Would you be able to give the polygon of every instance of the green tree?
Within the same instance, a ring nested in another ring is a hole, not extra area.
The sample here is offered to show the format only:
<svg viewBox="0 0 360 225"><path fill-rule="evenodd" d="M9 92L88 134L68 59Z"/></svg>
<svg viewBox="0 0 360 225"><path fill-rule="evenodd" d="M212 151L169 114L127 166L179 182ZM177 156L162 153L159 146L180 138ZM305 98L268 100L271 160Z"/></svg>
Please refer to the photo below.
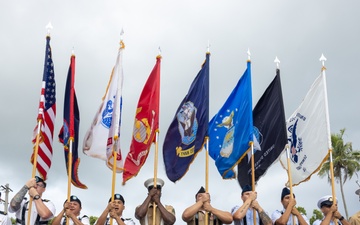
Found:
<svg viewBox="0 0 360 225"><path fill-rule="evenodd" d="M305 215L307 215L305 208L301 207L302 206L297 206L296 209L301 213Z"/></svg>
<svg viewBox="0 0 360 225"><path fill-rule="evenodd" d="M99 217L94 216L90 216L90 225L94 225L95 223L98 218Z"/></svg>
<svg viewBox="0 0 360 225"><path fill-rule="evenodd" d="M360 170L360 151L352 149L352 143L350 142L344 143L343 136L346 129L341 129L339 134L331 134L332 152L333 164L334 176L335 180L339 183L343 202L346 215L346 218L348 218L348 213L344 193L343 186L347 179L351 179L353 175ZM322 166L318 174L322 179L326 174L330 183L332 178L329 176L330 172L330 159L328 159Z"/></svg>
<svg viewBox="0 0 360 225"><path fill-rule="evenodd" d="M313 212L313 214L309 221L310 223L310 225L312 225L314 221L318 220L319 219L320 221L323 217L323 216L322 212L317 209L314 209Z"/></svg>

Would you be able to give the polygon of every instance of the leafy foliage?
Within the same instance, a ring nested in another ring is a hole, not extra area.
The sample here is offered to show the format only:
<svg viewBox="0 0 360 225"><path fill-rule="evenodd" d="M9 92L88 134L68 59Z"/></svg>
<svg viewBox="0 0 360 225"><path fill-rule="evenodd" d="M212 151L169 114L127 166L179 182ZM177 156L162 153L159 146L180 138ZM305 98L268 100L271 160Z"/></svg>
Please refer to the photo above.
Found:
<svg viewBox="0 0 360 225"><path fill-rule="evenodd" d="M310 225L312 225L314 222L315 221L319 219L320 221L323 217L323 216L322 212L317 209L314 209L313 212L313 214L311 218L309 219Z"/></svg>

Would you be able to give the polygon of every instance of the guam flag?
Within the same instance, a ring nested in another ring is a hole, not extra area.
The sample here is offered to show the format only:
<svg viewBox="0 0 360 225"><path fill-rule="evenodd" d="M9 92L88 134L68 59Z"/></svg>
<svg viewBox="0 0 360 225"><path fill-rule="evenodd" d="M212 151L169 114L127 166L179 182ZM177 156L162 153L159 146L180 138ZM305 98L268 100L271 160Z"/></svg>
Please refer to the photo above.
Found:
<svg viewBox="0 0 360 225"><path fill-rule="evenodd" d="M87 186L81 183L78 177L78 168L80 161L78 157L78 147L80 115L76 96L74 87L75 75L75 55L72 55L67 79L65 91L64 106L64 122L63 126L60 131L59 136L60 142L64 144L64 149L66 166L68 175L71 174L71 180L73 185L80 188L87 189ZM72 154L72 170L70 173L68 170L68 166L69 154Z"/></svg>
<svg viewBox="0 0 360 225"><path fill-rule="evenodd" d="M210 53L206 53L206 60L202 66L202 68L193 81L187 94L176 111L174 118L166 134L163 147L163 154L166 172L169 179L174 182L180 179L187 171L190 165L198 153L202 148L207 135L209 116L209 63Z"/></svg>

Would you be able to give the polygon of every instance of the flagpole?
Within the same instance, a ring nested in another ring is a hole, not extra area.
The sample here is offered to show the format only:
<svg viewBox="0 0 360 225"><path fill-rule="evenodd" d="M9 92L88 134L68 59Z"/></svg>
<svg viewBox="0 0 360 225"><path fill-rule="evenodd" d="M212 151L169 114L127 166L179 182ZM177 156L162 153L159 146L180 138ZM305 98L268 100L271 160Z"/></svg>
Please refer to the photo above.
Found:
<svg viewBox="0 0 360 225"><path fill-rule="evenodd" d="M156 186L157 188L157 173L158 157L158 137L159 131L156 131L155 134L155 146L154 163L154 187ZM153 219L152 224L155 224L156 214L156 208L157 206L155 202L153 202Z"/></svg>
<svg viewBox="0 0 360 225"><path fill-rule="evenodd" d="M116 175L117 155L117 151L116 151L118 144L118 135L114 135L114 144L112 148L113 161L112 172L112 182L111 197L111 201L114 201L115 186L116 182ZM113 223L113 219L114 218L110 217L110 225L114 224Z"/></svg>
<svg viewBox="0 0 360 225"><path fill-rule="evenodd" d="M252 174L250 175L252 175L251 179L252 183L252 191L255 192L255 174L254 157L254 152L253 143L251 140L250 144L251 150L251 168ZM253 224L256 225L256 211L257 210L253 209Z"/></svg>
<svg viewBox="0 0 360 225"><path fill-rule="evenodd" d="M73 137L70 137L69 144L68 162L68 176L67 193L67 202L70 202L71 188L72 169L72 149L73 141ZM70 224L69 223L69 221L67 218L66 223L66 225Z"/></svg>
<svg viewBox="0 0 360 225"><path fill-rule="evenodd" d="M290 153L289 146L287 143L286 147L287 161L287 169L288 181L290 192L290 197L291 199L295 198L293 197L293 193L292 186L293 186L292 181L291 170L290 157ZM295 225L295 218L296 217L292 216L292 224Z"/></svg>
<svg viewBox="0 0 360 225"><path fill-rule="evenodd" d="M209 158L208 149L205 149L205 192L208 193L209 191ZM207 211L205 211L205 225L208 225L208 218L209 216ZM207 137L204 138L207 140L205 140L207 148L208 148L209 144L209 138Z"/></svg>
<svg viewBox="0 0 360 225"><path fill-rule="evenodd" d="M36 177L35 176L36 172L37 161L38 151L40 136L40 130L42 122L42 119L40 119L39 118L37 127L38 125L36 140L35 149L33 155L33 161L32 178ZM31 212L32 208L32 203L33 199L31 198L30 197L29 204L29 208L28 212ZM30 224L31 213L28 213L27 220L27 224ZM39 110L40 112L40 109Z"/></svg>
<svg viewBox="0 0 360 225"><path fill-rule="evenodd" d="M328 105L327 92L326 79L325 72L326 68L325 65L326 57L322 54L319 60L322 64L321 72L322 74L322 78L325 85L324 86L325 105L326 114L325 114L327 125L328 123L327 129L327 133L330 134L330 128L329 123L330 125L329 118ZM333 166L332 149L331 143L327 143L329 144L329 148L330 164L330 168L331 182L332 190L333 204L336 204L336 196L334 180L334 170ZM332 138L328 139L331 140L331 139Z"/></svg>

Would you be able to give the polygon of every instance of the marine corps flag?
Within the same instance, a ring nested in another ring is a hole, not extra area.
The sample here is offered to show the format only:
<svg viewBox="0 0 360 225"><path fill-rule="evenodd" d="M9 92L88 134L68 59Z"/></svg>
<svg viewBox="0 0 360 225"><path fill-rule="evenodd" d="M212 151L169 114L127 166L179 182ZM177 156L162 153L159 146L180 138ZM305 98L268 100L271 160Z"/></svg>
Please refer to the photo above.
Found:
<svg viewBox="0 0 360 225"><path fill-rule="evenodd" d="M126 158L124 166L123 177L123 185L129 179L137 175L139 171L145 162L148 156L151 145L155 140L155 133L159 127L159 120L160 76L160 72L161 56L157 56L156 63L144 87L140 97L136 111L134 126L133 131L133 136L129 152Z"/></svg>
<svg viewBox="0 0 360 225"><path fill-rule="evenodd" d="M75 77L75 57L76 56L72 55L66 83L64 103L64 122L59 134L59 138L60 142L64 144L64 148L66 167L68 169L68 160L70 148L72 151L72 162L71 181L73 185L79 188L87 189L87 186L81 183L78 177L78 168L80 161L78 157L78 145L79 125L80 121L79 110L76 96L74 87ZM67 172L69 177L69 170ZM72 144L72 147L69 145Z"/></svg>
<svg viewBox="0 0 360 225"><path fill-rule="evenodd" d="M124 43L121 41L115 65L112 71L105 95L102 99L102 102L94 118L90 128L85 135L83 143L83 153L92 157L99 158L106 161L106 164L112 171L113 167L113 149L115 146L116 156L116 172L120 174L123 170L123 163L119 140L120 134L120 130L122 106L122 93L123 77L122 62L124 46ZM115 143L115 136L118 137L116 145Z"/></svg>
<svg viewBox="0 0 360 225"><path fill-rule="evenodd" d="M256 182L264 175L269 167L276 161L283 150L287 142L286 123L284 108L281 85L280 70L276 69L276 75L261 97L253 110L254 140L254 147L255 181ZM238 181L241 187L244 187L246 184L251 185L252 183L251 179L252 175L251 166L251 152L238 164Z"/></svg>
<svg viewBox="0 0 360 225"><path fill-rule="evenodd" d="M253 138L252 100L251 77L251 62L247 61L247 68L234 89L218 113L213 117L209 123L209 154L215 161L216 166L222 177L226 179L235 178L235 174L233 169L240 161L244 156L246 152L250 149Z"/></svg>
<svg viewBox="0 0 360 225"><path fill-rule="evenodd" d="M181 103L177 110L173 120L166 134L163 147L163 155L166 172L169 179L174 182L180 179L187 171L190 165L196 156L198 152L202 149L208 129L209 111L209 63L210 53L207 53L205 62L191 85L187 94Z"/></svg>
<svg viewBox="0 0 360 225"><path fill-rule="evenodd" d="M287 121L287 132L288 142L290 149L290 163L292 182L294 186L306 181L310 179L311 175L318 171L323 163L328 158L329 149L331 149L331 139L329 117L327 101L327 93L326 84L325 69L323 68L321 73L314 82L301 104L290 117ZM287 168L287 159L286 152L283 152L280 157L280 161L285 170Z"/></svg>

